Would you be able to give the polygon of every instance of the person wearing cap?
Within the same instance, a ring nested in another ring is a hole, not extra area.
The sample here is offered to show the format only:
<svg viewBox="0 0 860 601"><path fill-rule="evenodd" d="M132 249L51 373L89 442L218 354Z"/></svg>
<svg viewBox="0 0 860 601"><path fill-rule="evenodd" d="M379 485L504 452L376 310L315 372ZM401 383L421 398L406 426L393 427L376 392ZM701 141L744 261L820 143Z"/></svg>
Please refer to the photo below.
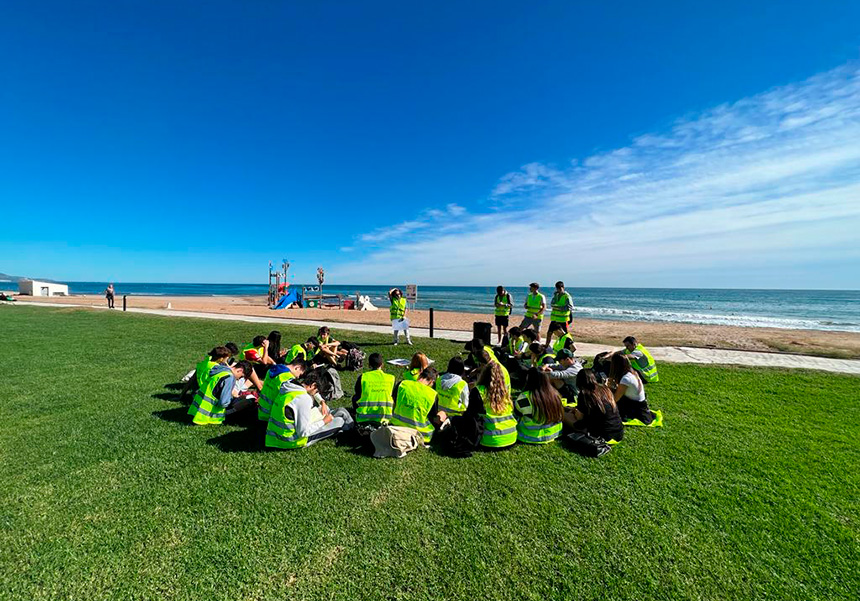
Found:
<svg viewBox="0 0 860 601"><path fill-rule="evenodd" d="M538 283L534 282L529 285L529 293L524 304L526 312L524 317L519 327L522 329L529 328L535 329L538 333L538 341L540 341L540 330L541 324L546 307L546 297L539 292L540 287Z"/></svg>
<svg viewBox="0 0 860 601"><path fill-rule="evenodd" d="M540 370L549 377L552 384L559 392L562 396L565 407L571 406L575 406L577 393L576 384L576 378L583 365L576 360L572 351L568 349L561 349L555 356L555 365L543 365Z"/></svg>

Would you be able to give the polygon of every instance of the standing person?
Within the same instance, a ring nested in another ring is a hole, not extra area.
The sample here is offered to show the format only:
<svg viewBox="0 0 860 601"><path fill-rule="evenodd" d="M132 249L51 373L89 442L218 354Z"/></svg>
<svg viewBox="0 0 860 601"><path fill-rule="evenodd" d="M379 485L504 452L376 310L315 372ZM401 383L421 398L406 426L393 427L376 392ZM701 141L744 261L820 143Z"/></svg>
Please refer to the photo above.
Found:
<svg viewBox="0 0 860 601"><path fill-rule="evenodd" d="M595 438L618 442L622 440L624 433L622 421L611 390L603 384L599 383L593 370L589 369L583 369L577 375L576 384L579 391L576 408L565 409L564 425L576 431L584 432Z"/></svg>
<svg viewBox="0 0 860 601"><path fill-rule="evenodd" d="M640 376L644 383L658 382L659 378L655 361L649 351L632 336L627 336L623 341L625 348L622 354L627 355L632 367Z"/></svg>
<svg viewBox="0 0 860 601"><path fill-rule="evenodd" d="M561 397L544 373L532 368L527 373L524 391L516 401L515 408L520 417L517 423L517 441L532 444L546 444L558 438L562 431L563 407Z"/></svg>
<svg viewBox="0 0 860 601"><path fill-rule="evenodd" d="M503 333L507 335L507 330L509 323L509 317L511 314L513 306L513 299L509 292L502 286L497 286L494 301L495 324L497 328L498 345L502 345ZM491 342L487 341L488 345Z"/></svg>
<svg viewBox="0 0 860 601"><path fill-rule="evenodd" d="M369 370L362 373L357 379L354 390L353 407L356 415L355 419L358 424L369 423L379 425L384 421L389 421L392 416L394 404L392 397L395 383L395 377L383 371L384 360L379 353L372 353L368 358Z"/></svg>
<svg viewBox="0 0 860 601"><path fill-rule="evenodd" d="M396 399L390 425L415 429L421 434L425 444L429 443L434 433L434 423L438 423L442 417L439 413L437 394L433 387L438 374L436 369L429 367L423 370L416 381L406 380L399 383L394 394Z"/></svg>
<svg viewBox="0 0 860 601"><path fill-rule="evenodd" d="M323 400L320 404L320 411L323 416L322 420L314 420L314 398L320 399L320 390L323 386L321 373L311 371L300 380L290 379L282 383L276 397L273 401L265 438L265 446L270 448L291 449L307 447L317 442L353 428L355 422L344 407L331 412Z"/></svg>
<svg viewBox="0 0 860 601"><path fill-rule="evenodd" d="M526 312L524 317L520 325L520 329L529 328L533 328L537 333L537 340L540 341L540 332L541 324L546 307L546 299L544 295L539 292L540 287L538 283L534 282L529 285L529 293L524 304Z"/></svg>
<svg viewBox="0 0 860 601"><path fill-rule="evenodd" d="M573 305L573 301L571 295L565 290L564 281L558 281L555 285L555 291L551 300L551 312L550 319L551 323L559 323L561 328L566 334L568 331L568 325L571 320Z"/></svg>
<svg viewBox="0 0 860 601"><path fill-rule="evenodd" d="M389 291L390 309L390 318L392 322L393 332L393 344L397 345L399 341L399 331L395 325L402 325L406 320L407 304L405 299L401 290L397 288L394 288ZM412 345L410 334L408 328L408 322L406 322L406 328L403 330L405 335L407 344Z"/></svg>
<svg viewBox="0 0 860 601"><path fill-rule="evenodd" d="M508 448L516 443L517 437L517 423L513 413L513 406L508 388L505 383L500 363L490 362L481 372L478 378L476 386L471 390L466 414L483 421L484 427L483 434L480 440L480 445L485 448L494 449Z"/></svg>
<svg viewBox="0 0 860 601"><path fill-rule="evenodd" d="M104 293L107 300L109 310L114 308L114 302L115 294L114 285L110 282Z"/></svg>
<svg viewBox="0 0 860 601"><path fill-rule="evenodd" d="M656 417L649 407L647 401L644 386L638 374L632 367L626 355L619 353L613 353L610 359L610 370L608 382L609 387L614 389L614 399L623 420L638 420L643 425L649 425Z"/></svg>

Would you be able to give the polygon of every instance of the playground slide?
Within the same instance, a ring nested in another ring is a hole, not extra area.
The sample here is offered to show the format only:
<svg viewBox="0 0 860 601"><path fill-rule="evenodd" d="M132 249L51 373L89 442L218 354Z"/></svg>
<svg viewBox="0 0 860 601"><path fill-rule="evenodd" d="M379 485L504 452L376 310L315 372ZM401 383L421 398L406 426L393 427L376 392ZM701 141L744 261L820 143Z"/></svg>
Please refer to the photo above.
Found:
<svg viewBox="0 0 860 601"><path fill-rule="evenodd" d="M276 310L280 309L285 309L290 305L295 302L300 302L298 291L293 290L280 299L276 306L271 308Z"/></svg>

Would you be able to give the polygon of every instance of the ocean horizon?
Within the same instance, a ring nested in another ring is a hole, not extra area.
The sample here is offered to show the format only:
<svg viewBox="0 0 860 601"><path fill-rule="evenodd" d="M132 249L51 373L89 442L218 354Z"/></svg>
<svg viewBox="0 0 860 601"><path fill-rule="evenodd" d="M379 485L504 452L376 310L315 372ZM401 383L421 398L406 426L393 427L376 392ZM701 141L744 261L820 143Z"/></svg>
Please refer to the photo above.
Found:
<svg viewBox="0 0 860 601"><path fill-rule="evenodd" d="M661 322L855 332L860 332L860 290L810 290L574 287L568 289L575 302L575 317L601 320ZM495 286L419 286L416 308L491 314ZM209 284L113 282L118 295L171 296L266 296L268 289L265 284ZM325 284L324 292L352 296L358 293L369 296L372 302L380 308L387 307L387 292L391 286L349 284ZM64 281L69 287L70 294L102 294L108 282L80 282ZM522 304L528 291L526 287L509 287L514 300L514 316L523 314ZM541 291L550 299L552 288L543 287Z"/></svg>

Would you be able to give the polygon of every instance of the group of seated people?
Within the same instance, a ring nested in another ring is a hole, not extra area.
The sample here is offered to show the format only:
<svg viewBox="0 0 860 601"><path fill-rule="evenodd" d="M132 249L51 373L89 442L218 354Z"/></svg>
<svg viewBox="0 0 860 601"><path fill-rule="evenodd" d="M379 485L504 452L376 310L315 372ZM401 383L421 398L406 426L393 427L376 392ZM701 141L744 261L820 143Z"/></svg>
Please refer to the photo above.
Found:
<svg viewBox="0 0 860 601"><path fill-rule="evenodd" d="M198 388L189 410L193 424L221 424L226 416L256 404L258 419L265 428L265 447L284 449L301 448L337 434L355 429L359 435L367 435L382 427L412 429L425 445L446 431L475 432L476 445L486 449L504 449L517 443L546 444L558 438L563 430L582 433L613 443L623 439L624 424L649 425L655 418L648 405L644 383L658 381L656 366L649 352L631 336L626 339L625 349L596 357L594 368L588 370L574 354L575 348L571 334L551 328L545 345L537 342L534 330L512 328L499 347L492 348L476 338L466 344L465 357L455 356L448 361L446 370L440 374L423 352L416 352L398 380L394 374L386 373L382 356L375 352L368 357L368 367L356 381L351 409L329 409L331 382L327 370L338 363L340 350L327 328L320 328L318 335L288 349L280 349L280 332L258 337L240 351L232 342L215 348L197 365L190 383Z"/></svg>

